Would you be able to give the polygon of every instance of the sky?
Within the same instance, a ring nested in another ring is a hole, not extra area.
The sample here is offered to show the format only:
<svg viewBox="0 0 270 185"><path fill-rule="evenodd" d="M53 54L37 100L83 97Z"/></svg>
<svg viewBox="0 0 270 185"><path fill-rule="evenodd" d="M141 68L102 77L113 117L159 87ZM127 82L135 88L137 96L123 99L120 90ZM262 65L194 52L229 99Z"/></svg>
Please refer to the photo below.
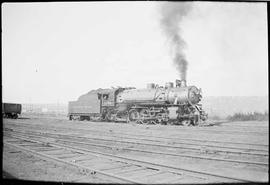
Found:
<svg viewBox="0 0 270 185"><path fill-rule="evenodd" d="M156 83L161 85L179 78L179 73L173 63L168 40L162 31L160 24L161 15L160 10L161 4L167 2L77 2L45 2L41 3L2 3L2 102L29 103L65 103L76 100L79 96L88 92L93 89L117 87L128 87L145 88L147 83ZM188 62L187 71L187 84L196 86L202 89L203 96L268 96L268 63L267 8L266 3L202 2L191 2L192 8L179 24L179 33L186 43L184 51Z"/></svg>

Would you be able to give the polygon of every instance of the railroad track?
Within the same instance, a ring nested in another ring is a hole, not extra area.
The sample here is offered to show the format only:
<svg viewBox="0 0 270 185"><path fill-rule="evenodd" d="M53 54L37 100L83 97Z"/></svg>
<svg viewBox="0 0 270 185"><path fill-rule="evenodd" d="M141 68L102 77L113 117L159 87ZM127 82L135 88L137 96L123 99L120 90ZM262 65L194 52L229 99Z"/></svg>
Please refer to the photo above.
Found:
<svg viewBox="0 0 270 185"><path fill-rule="evenodd" d="M96 147L113 149L129 151L135 152L139 152L169 156L175 156L179 157L192 158L204 160L219 161L223 162L236 163L251 165L259 165L268 166L268 162L254 161L246 160L242 160L228 159L219 157L207 156L203 156L201 152L197 155L188 154L182 154L179 152L163 152L162 148L158 150L158 151L146 149L134 148L134 145L133 146L121 147L108 144L102 144L92 143L90 142L88 137L82 137L59 134L45 133L40 134L38 133L29 132L25 133L23 132L13 131L12 134L16 133L14 134L21 136L29 137L46 138L57 139L57 142L67 142L75 144L91 146L95 146ZM132 142L130 143L134 144L139 145L137 144L145 145L145 143ZM267 160L265 157L265 161L268 161L268 154L264 154L263 156L267 157ZM163 146L161 147L166 147L166 145L157 145L158 147ZM120 143L124 143L127 141L117 141ZM105 139L95 138L97 140L103 140ZM113 141L114 143L114 140L105 140L108 141ZM148 145L152 146L154 145L150 144ZM201 151L201 148L197 150ZM251 155L250 152L249 155Z"/></svg>
<svg viewBox="0 0 270 185"><path fill-rule="evenodd" d="M87 136L88 139L96 140L111 141L117 142L124 143L137 144L155 146L170 148L174 148L196 150L201 150L202 147L214 148L215 151L227 153L243 154L252 155L264 156L268 156L268 150L266 149L251 148L250 146L258 146L266 148L268 148L268 145L261 145L263 144L257 145L249 144L245 143L245 144L242 143L240 144L248 147L240 147L224 146L224 142L217 142L219 141L215 142L220 144L218 145L204 144L202 143L207 143L207 140L187 139L188 140L199 142L199 144L186 142L181 142L182 138L180 141L174 141L162 142L156 139L157 138L161 138L169 140L173 139L172 138L162 137L148 136L142 135L135 135L139 137L130 137L130 134L118 133L113 132L113 136L112 133L107 132L100 132L103 136L106 135L108 139L101 138L98 136L95 137ZM14 128L11 130L19 132L24 132L25 129L14 129ZM190 146L176 146L176 144L188 145ZM32 128L26 128L29 132ZM40 132L40 130L34 130L34 132ZM48 134L52 134L54 133L44 132L42 132ZM256 151L261 153L255 153L250 151ZM136 142L139 140L144 141L142 142ZM163 144L155 144L157 143L165 143ZM199 146L197 147L189 147L191 146ZM225 150L228 149L233 149L233 151L231 150ZM77 137L82 137L80 136L74 135ZM99 131L95 131L96 134ZM149 137L154 139L148 139ZM234 143L230 142L228 143L232 144ZM150 144L149 142L145 142L146 141L150 141ZM128 139L126 140L121 140L123 139ZM128 136L123 136L123 135L127 135ZM239 151L234 151L234 150L238 150ZM250 152L245 152L245 151L249 151ZM74 129L74 133L76 133L75 131ZM218 150L215 148L219 148ZM85 131L88 132L89 130ZM118 140L114 139L117 138ZM61 134L64 135L66 134ZM72 135L67 135L70 136ZM130 140L132 141L127 141Z"/></svg>
<svg viewBox="0 0 270 185"><path fill-rule="evenodd" d="M180 126L181 130L182 131L186 131L190 133L205 132L207 132L211 134L231 134L244 135L251 134L260 135L265 134L265 135L269 134L269 132L251 131L242 131L232 130L228 130L212 129L205 129L202 127L186 127ZM64 121L70 122L74 122L75 124L79 123L77 124L85 123L81 121L74 121L66 120ZM20 120L15 120L15 125L17 121L20 122L18 121ZM29 124L29 125L33 126L30 124ZM155 129L154 126L153 129Z"/></svg>
<svg viewBox="0 0 270 185"><path fill-rule="evenodd" d="M197 151L201 151L204 149L202 148L208 146L207 150L210 150L221 153L243 154L249 155L260 156L268 156L268 150L253 149L247 148L227 147L218 146L208 145L202 145L187 143L179 143L181 144L194 145L200 147L180 146L175 146L174 144L179 142L172 142L173 144L168 143L164 144L158 144L146 142L145 141L145 139L135 138L126 137L122 137L120 138L121 140L118 140L109 138L113 136L110 136L106 139L98 137L94 137L86 136L88 137L76 136L71 136L77 138L94 140L112 142L119 143L123 143L139 145L151 146L155 146L163 148L182 149L192 150ZM244 151L246 150L250 150L262 152L264 153L246 152ZM131 139L135 140L135 141L130 141L124 140L121 139ZM228 149L235 149L239 151L225 150ZM136 141L136 140L143 140L144 142L140 142ZM66 135L67 137L71 137L70 135ZM120 137L116 137L116 138L120 139L119 138Z"/></svg>
<svg viewBox="0 0 270 185"><path fill-rule="evenodd" d="M231 147L220 145L222 146L205 144L200 143L198 144L186 142L172 141L174 142L168 142L164 144L160 144L160 143L156 144L157 140L155 138L155 140L139 137L133 137L127 136L123 137L123 136L119 137L117 133L116 135L118 136L113 136L109 135L106 139L98 137L88 137L74 136L74 139L79 138L95 140L104 141L112 141L116 143L123 143L141 145L162 147L164 148L183 149L197 151L207 150L214 151L220 153L225 153L249 155L258 156L268 156L268 150L263 149L259 149L247 147ZM52 135L53 135L53 133L43 132L43 134ZM23 130L18 129L12 131L23 132ZM182 144L182 145L178 146L174 145L177 144ZM66 135L66 137L71 137L71 135ZM126 135L124 134L120 133L118 134L121 135ZM125 140L127 139L131 139L131 141ZM138 142L138 140L144 141L142 142ZM151 142L146 142L146 141L150 141ZM63 136L66 134L62 134ZM181 146L184 144L185 146ZM146 137L148 136L143 136Z"/></svg>
<svg viewBox="0 0 270 185"><path fill-rule="evenodd" d="M40 139L32 139L14 134L7 136L5 134L4 145L38 156L70 165L75 166L81 169L89 170L93 174L100 174L107 176L123 183L135 183L139 184L150 183L191 183L236 182L253 182L249 180L212 173L186 169L178 167L140 160L129 157L123 157L106 153L71 146L67 144L63 144L52 142L48 142L48 140Z"/></svg>
<svg viewBox="0 0 270 185"><path fill-rule="evenodd" d="M268 148L268 145L264 144L259 144L240 142L220 141L213 140L197 139L178 137L169 137L155 136L151 136L143 134L126 133L118 132L113 131L114 136L112 136L112 133L108 131L107 132L104 130L100 131L100 130L81 129L75 128L71 128L77 131L80 131L80 133L89 133L89 132L93 133L97 133L108 134L112 137L116 137L120 138L119 136L124 139L131 139L142 140L147 141L160 142L160 141L156 139L174 140L178 140L177 141L173 141L174 144L184 144L198 146L215 147L231 149L235 149L252 150L266 152L268 153L268 150L262 149L249 148L251 147L249 146ZM64 129L68 130L68 128L63 128L52 126L45 129L50 130L59 129ZM226 145L239 145L248 146L248 148L244 147L224 146ZM199 142L199 144L187 142L183 142L186 141ZM28 124L32 130L35 126ZM40 129L42 127L36 126L37 129ZM19 125L15 125L21 127L25 127L25 125L23 126ZM204 144L206 143L213 143L211 144ZM135 137L130 137L130 136L134 136ZM217 145L214 144L216 143Z"/></svg>
<svg viewBox="0 0 270 185"><path fill-rule="evenodd" d="M92 130L78 129L72 131L76 134L76 131L80 131L80 135L83 133L88 133L90 132L94 134L100 133L104 136L105 135L109 137L120 139L120 140L125 139L129 139L134 140L138 143L137 141L140 140L147 145L155 145L156 142L157 143L164 143L162 144L156 144L161 146L163 145L174 148L183 148L197 150L201 150L202 147L213 148L219 148L217 151L221 152L238 153L240 152L234 152L230 150L243 150L239 153L242 154L253 155L268 155L268 150L264 148L268 148L268 145L258 144L241 143L227 142L212 141L206 140L191 139L183 138L175 138L151 136L144 135L138 134L130 134L118 132L112 132L114 133L103 131ZM159 139L164 139L168 141L163 142ZM45 130L54 130L54 128L49 128ZM33 129L33 127L29 127L28 131L29 130ZM36 127L40 130L37 131L40 131L42 129L40 127ZM145 143L145 141L148 141L152 143ZM237 146L229 146L231 145L239 145ZM191 143L194 141L198 143ZM254 151L258 153L249 152ZM63 130L63 127L59 129ZM175 146L175 145L179 145L180 143L180 146ZM186 142L188 141L192 141L192 142ZM98 139L99 135L98 137L95 137ZM94 138L92 137L92 139L96 139ZM182 145L186 145L185 147ZM173 140L174 138L174 141L170 141ZM131 136L136 136L134 137ZM123 142L125 141L120 141ZM247 152L244 151L249 151Z"/></svg>
<svg viewBox="0 0 270 185"><path fill-rule="evenodd" d="M176 137L172 138L173 137L152 136L140 134L130 134L118 132L114 132L115 135L121 135L121 137L121 138L130 139L135 139L147 141L151 141L156 142L158 138L159 139L164 139L169 141L170 142L170 140L175 140L170 143L176 144L183 144L199 146L212 147L224 148L231 149L236 149L251 150L249 149L256 151L268 152L268 150L262 149L250 148L250 146L261 147L268 148L268 145L260 144L238 143L240 142L228 142L218 141L208 140L204 140L185 138L180 138ZM227 144L230 145L240 145L249 146L248 148L244 147L225 146L223 146ZM201 143L199 144L187 142L183 142L186 141L193 141ZM105 132L103 131L91 131L96 133L98 132L103 133ZM204 144L206 143L213 143L211 144ZM118 136L112 136L115 137L120 137ZM129 137L131 136L136 136L134 137ZM122 136L123 135L125 135L125 137ZM219 145L215 145L215 143L217 144ZM109 132L106 133L109 134Z"/></svg>
<svg viewBox="0 0 270 185"><path fill-rule="evenodd" d="M199 146L215 147L233 149L238 149L249 150L249 149L257 151L268 152L268 150L252 148L249 147L251 146L268 148L268 145L262 144L258 144L235 142L224 141L204 140L194 139L178 137L170 137L154 136L141 134L127 133L117 132L113 131L113 133L103 130L104 131L96 130L82 129L78 129L82 134L82 132L89 133L89 132L94 133L102 133L102 135L107 134L108 136L108 134L112 137L116 137L126 139L131 139L142 140L147 141L160 142L160 141L156 139L161 139L170 140L175 140L171 143L178 144L183 144ZM249 146L248 148L244 147L223 146L227 144L230 145L240 145ZM191 141L200 142L200 144L191 143L187 142L182 142L185 141ZM216 143L219 145L217 145L203 144L206 143ZM134 137L129 137L131 136L136 136Z"/></svg>

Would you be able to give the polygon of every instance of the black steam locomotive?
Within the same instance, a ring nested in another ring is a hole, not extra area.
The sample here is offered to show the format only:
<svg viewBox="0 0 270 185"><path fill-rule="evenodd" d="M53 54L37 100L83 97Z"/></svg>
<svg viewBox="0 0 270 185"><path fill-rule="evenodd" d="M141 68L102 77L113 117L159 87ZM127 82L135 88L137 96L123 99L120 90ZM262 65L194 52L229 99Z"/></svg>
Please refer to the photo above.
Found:
<svg viewBox="0 0 270 185"><path fill-rule="evenodd" d="M206 120L208 115L202 110L202 105L199 103L202 97L201 94L201 90L194 86L187 86L185 81L176 80L176 86L171 82L166 83L164 88L152 83L147 85L147 89L138 89L130 87L128 88L103 89L93 90L86 94L81 96L78 100L69 102L68 115L70 120L76 119L83 120L89 120L112 121L116 122L118 121L135 122L143 124L170 124L193 125L197 125Z"/></svg>

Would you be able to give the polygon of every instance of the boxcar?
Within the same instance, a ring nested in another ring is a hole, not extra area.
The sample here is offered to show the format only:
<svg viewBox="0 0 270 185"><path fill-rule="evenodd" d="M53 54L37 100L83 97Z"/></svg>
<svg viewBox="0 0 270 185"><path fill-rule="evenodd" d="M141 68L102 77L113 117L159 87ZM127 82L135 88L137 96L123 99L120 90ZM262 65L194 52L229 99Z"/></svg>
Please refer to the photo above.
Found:
<svg viewBox="0 0 270 185"><path fill-rule="evenodd" d="M22 105L21 104L9 103L2 103L2 114L3 118L12 118L16 119L18 118L18 114L21 114Z"/></svg>

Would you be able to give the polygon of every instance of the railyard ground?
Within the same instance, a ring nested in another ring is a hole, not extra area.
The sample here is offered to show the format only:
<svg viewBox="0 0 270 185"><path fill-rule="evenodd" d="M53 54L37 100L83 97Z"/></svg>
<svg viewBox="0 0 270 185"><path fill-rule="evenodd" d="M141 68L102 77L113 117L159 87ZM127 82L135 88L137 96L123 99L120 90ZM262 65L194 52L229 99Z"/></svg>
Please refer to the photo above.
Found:
<svg viewBox="0 0 270 185"><path fill-rule="evenodd" d="M70 135L77 135L81 137L95 137L103 139L111 138L110 142L100 142L97 144L104 144L111 145L113 149L98 147L88 147L97 151L145 160L152 162L158 162L163 164L180 166L182 168L201 171L245 179L253 181L268 182L268 171L269 121L225 122L219 122L219 124L213 126L197 127L189 127L169 125L140 125L133 123L128 124L124 123L99 122L81 121L69 121L67 117L63 116L29 115L23 115L18 119L3 119L3 130L8 129L22 129L34 128L40 132L47 132ZM2 177L8 179L16 178L21 180L40 181L75 182L102 183L112 183L109 180L98 175L92 175L84 171L68 165L47 160L18 150L4 145L2 161L3 163L3 172ZM201 149L197 152L186 150L181 150L169 151L149 146L142 146L122 144L119 142L114 142L114 139L119 141L132 141L127 137L132 137L134 142L137 138L141 142L149 140L160 142L170 145L180 142L180 146L184 146L188 147L193 146ZM262 165L238 163L234 163L223 161L208 160L189 157L179 157L124 150L126 148L133 148L146 149L156 151L172 152L180 154L202 156L213 158L218 158L245 161L265 162L268 165ZM253 148L266 151L267 156L262 157L250 155L218 153L218 148L213 149L205 144L213 145L220 147L225 147L224 142L230 148L244 147L247 148L246 152L252 151L252 148L248 149L249 146L253 146ZM235 144L237 143L246 143L244 144Z"/></svg>

